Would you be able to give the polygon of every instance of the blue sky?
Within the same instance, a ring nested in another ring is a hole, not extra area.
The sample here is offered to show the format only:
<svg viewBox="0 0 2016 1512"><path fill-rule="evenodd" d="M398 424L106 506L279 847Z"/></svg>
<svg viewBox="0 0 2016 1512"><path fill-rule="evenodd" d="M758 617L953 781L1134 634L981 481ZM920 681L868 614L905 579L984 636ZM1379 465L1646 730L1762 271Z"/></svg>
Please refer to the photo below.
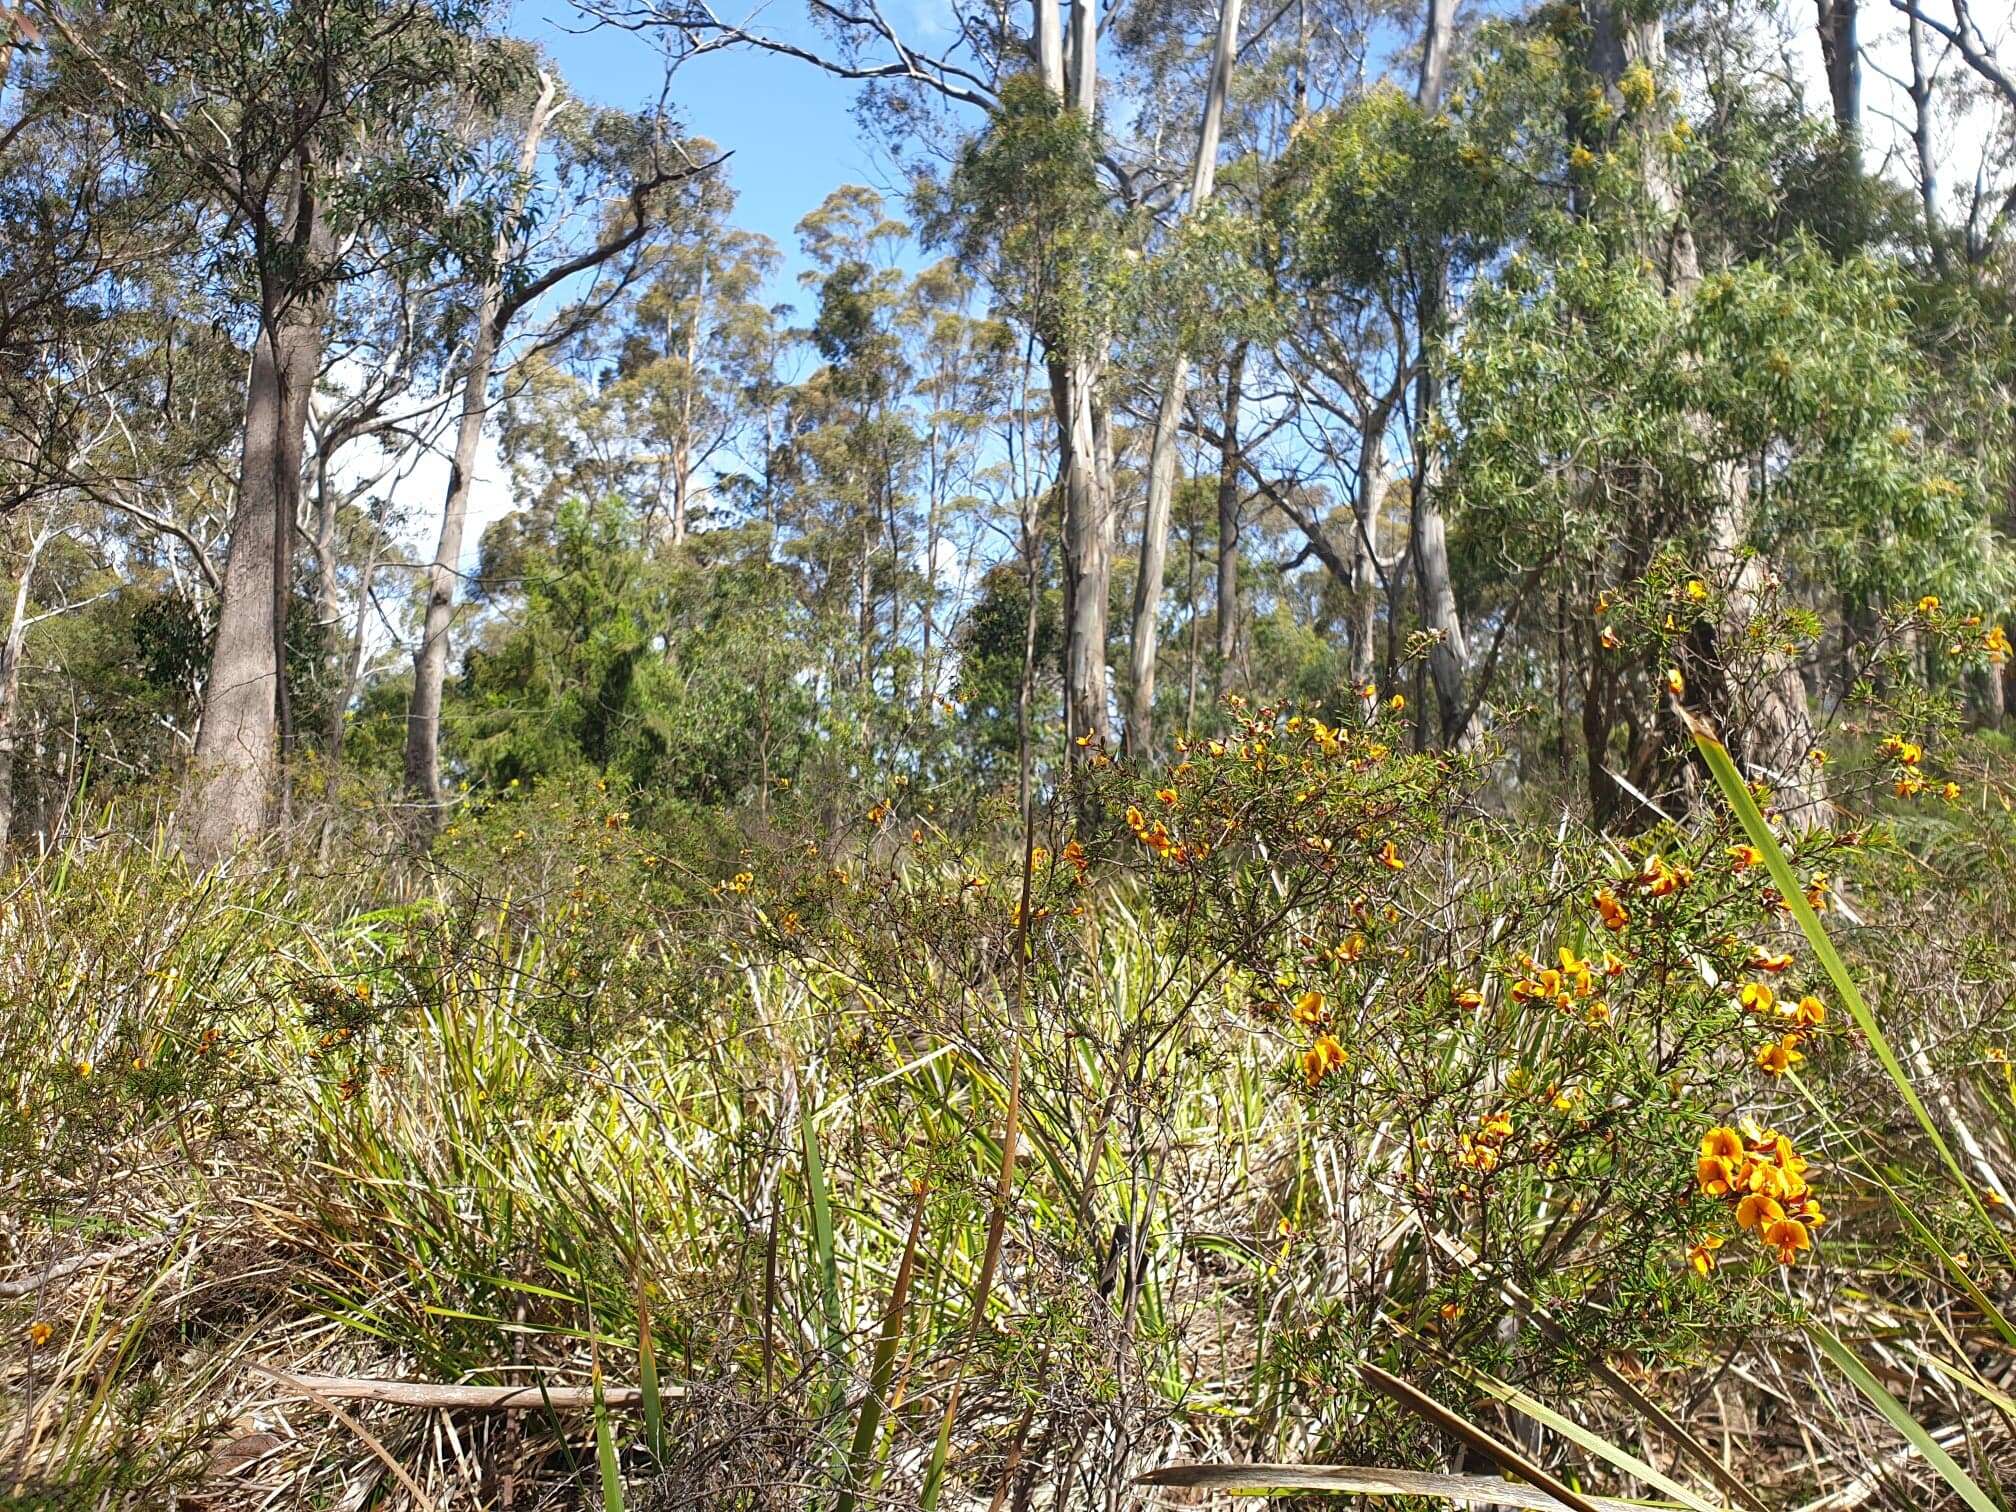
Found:
<svg viewBox="0 0 2016 1512"><path fill-rule="evenodd" d="M897 199L901 193L887 158L863 135L850 112L859 86L787 57L726 49L681 65L670 96L685 128L734 153L726 167L738 197L734 222L773 239L785 258L772 283L768 302L792 304L799 324L808 319L808 295L797 280L804 266L794 227L834 189L846 183L865 183ZM592 28L565 0L513 0L508 30L543 47L573 93L596 103L635 109L656 102L663 85L663 59L650 37L614 28ZM476 464L463 558L464 571L474 569L483 530L516 507L493 425L487 426ZM431 553L448 463L438 447L422 455L400 491L415 513L413 551ZM897 15L907 6L915 36L929 38L933 0L898 0ZM765 20L787 25L798 14L796 0L773 0Z"/></svg>
<svg viewBox="0 0 2016 1512"><path fill-rule="evenodd" d="M708 54L683 64L674 79L670 99L688 131L707 137L732 155L726 169L739 197L734 222L775 240L787 260L776 278L772 300L804 304L796 276L803 266L793 227L833 189L845 183L865 183L897 199L901 191L886 157L861 132L849 111L860 86L793 59L732 49ZM663 62L650 37L612 28L593 30L565 0L515 0L509 30L545 48L574 92L596 103L633 108L656 101L663 82ZM772 4L775 17L788 20L794 7Z"/></svg>

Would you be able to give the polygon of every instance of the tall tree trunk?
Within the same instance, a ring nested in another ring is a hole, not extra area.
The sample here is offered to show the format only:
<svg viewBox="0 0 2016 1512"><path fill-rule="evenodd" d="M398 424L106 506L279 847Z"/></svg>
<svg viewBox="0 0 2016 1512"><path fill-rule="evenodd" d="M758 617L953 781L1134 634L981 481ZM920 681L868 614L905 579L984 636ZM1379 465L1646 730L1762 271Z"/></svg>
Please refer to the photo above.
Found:
<svg viewBox="0 0 2016 1512"><path fill-rule="evenodd" d="M308 427L312 416L313 389L320 370L330 303L326 293L319 291L310 301L301 327L283 349L280 422L275 463L277 479L273 574L274 697L278 739L276 822L284 828L291 819L292 773L297 742L290 688L287 677L287 654Z"/></svg>
<svg viewBox="0 0 2016 1512"><path fill-rule="evenodd" d="M1925 28L1915 11L1907 14L1907 32L1912 75L1908 90L1914 109L1912 130L1918 191L1925 232L1935 268L1943 269L1945 246L1938 206L1937 170L1932 133L1932 99L1933 77L1926 60Z"/></svg>
<svg viewBox="0 0 2016 1512"><path fill-rule="evenodd" d="M1711 641L1702 647L1707 695L1737 756L1753 774L1770 781L1788 818L1800 826L1825 823L1829 815L1823 778L1809 758L1815 740L1803 682L1793 657L1776 650L1766 652L1755 672L1738 679L1730 674L1729 649L1747 643L1754 620L1768 608L1765 564L1747 548L1751 519L1750 471L1738 462L1717 465L1706 534L1708 561L1724 589ZM1662 123L1655 120L1635 124L1641 144L1640 169L1649 198L1662 223L1663 247L1653 247L1648 262L1665 270L1665 293L1676 302L1691 298L1701 282L1699 261L1677 185L1656 138ZM1663 22L1656 10L1642 20L1615 0L1601 0L1592 6L1591 64L1622 115L1621 81L1631 65L1642 64L1656 79L1665 75Z"/></svg>
<svg viewBox="0 0 2016 1512"><path fill-rule="evenodd" d="M1351 673L1354 687L1363 688L1374 680L1379 516L1384 483L1384 433L1388 414L1382 407L1361 433L1358 484L1353 504L1357 522L1349 583L1351 594Z"/></svg>
<svg viewBox="0 0 2016 1512"><path fill-rule="evenodd" d="M422 639L415 655L415 682L408 706L404 765L405 785L424 829L437 823L445 800L440 773L439 732L452 615L469 502L489 400L488 393L505 320L501 276L535 170L540 143L557 93L557 83L551 75L542 75L540 92L527 124L518 163L519 185L511 216L497 238L494 270L482 288L465 374L457 435L436 551L428 576L428 593Z"/></svg>
<svg viewBox="0 0 2016 1512"><path fill-rule="evenodd" d="M298 504L309 391L319 367L324 338L324 302L297 290L274 299L254 344L247 383L238 489L197 747L190 844L196 854L213 858L263 832L276 771L276 738L284 697L281 678L292 535Z"/></svg>
<svg viewBox="0 0 2016 1512"><path fill-rule="evenodd" d="M942 386L935 386L931 392L931 415L927 430L927 458L926 517L924 527L923 580L920 590L920 630L919 691L928 708L937 696L938 681L933 661L937 583L936 555L940 537L943 500L945 460L942 456L939 419L946 397Z"/></svg>
<svg viewBox="0 0 2016 1512"><path fill-rule="evenodd" d="M1241 342L1235 346L1227 365L1225 386L1221 396L1217 493L1216 498L1218 534L1215 649L1219 668L1218 685L1222 695L1239 652L1239 580L1241 557L1241 511L1239 417L1243 396L1243 375L1249 344Z"/></svg>
<svg viewBox="0 0 2016 1512"><path fill-rule="evenodd" d="M1057 0L1032 0L1036 59L1040 75L1047 89L1060 99L1064 96L1064 70L1062 29Z"/></svg>
<svg viewBox="0 0 2016 1512"><path fill-rule="evenodd" d="M1059 438L1064 506L1065 705L1067 750L1082 736L1091 744L1102 744L1108 732L1106 638L1114 524L1110 458L1110 427L1105 423L1097 391L1103 364L1089 353L1054 350L1047 357L1050 385ZM1046 88L1065 106L1081 110L1090 119L1096 103L1096 12L1085 0L1073 0L1072 47L1067 75L1055 0L1034 0L1038 57Z"/></svg>
<svg viewBox="0 0 2016 1512"><path fill-rule="evenodd" d="M29 617L28 612L32 583L41 553L54 532L45 525L32 534L16 586L4 640L0 640L0 861L4 861L10 842L14 805L14 782L17 738L19 681Z"/></svg>
<svg viewBox="0 0 2016 1512"><path fill-rule="evenodd" d="M1817 28L1837 132L1851 144L1851 151L1857 149L1861 123L1861 66L1858 19L1859 0L1816 0Z"/></svg>
<svg viewBox="0 0 2016 1512"><path fill-rule="evenodd" d="M1097 93L1097 44L1098 6L1095 0L1072 0L1070 11L1069 48L1067 55L1069 104L1091 122L1095 116Z"/></svg>
<svg viewBox="0 0 2016 1512"><path fill-rule="evenodd" d="M1186 679L1184 728L1187 733L1195 730L1199 675L1199 640L1201 616L1198 611L1198 575L1199 555L1197 547L1196 520L1193 514L1190 527L1186 532L1187 558L1187 580L1185 597L1188 610L1188 623L1186 629Z"/></svg>
<svg viewBox="0 0 2016 1512"><path fill-rule="evenodd" d="M1163 593L1171 506L1177 474L1177 451L1188 378L1188 362L1179 337L1166 376L1151 441L1142 542L1133 611L1126 749L1138 762L1151 760L1160 602ZM1207 204L1213 191L1223 116L1240 23L1240 0L1221 0L1219 21L1193 169L1188 210L1193 216Z"/></svg>
<svg viewBox="0 0 2016 1512"><path fill-rule="evenodd" d="M1479 735L1470 702L1471 657L1454 592L1448 557L1446 526L1440 507L1440 468L1435 432L1441 401L1441 381L1434 365L1446 318L1446 268L1438 257L1424 270L1419 322L1420 366L1416 384L1416 460L1411 541L1422 622L1435 639L1428 658L1440 716L1443 742L1463 749L1473 745ZM1416 100L1425 116L1441 110L1456 0L1429 0Z"/></svg>
<svg viewBox="0 0 2016 1512"><path fill-rule="evenodd" d="M680 435L674 449L673 504L673 539L675 545L685 542L689 529L689 519L695 400L698 381L700 348L707 287L707 265L703 250L697 282L694 312L688 328L685 354L686 380L681 399Z"/></svg>

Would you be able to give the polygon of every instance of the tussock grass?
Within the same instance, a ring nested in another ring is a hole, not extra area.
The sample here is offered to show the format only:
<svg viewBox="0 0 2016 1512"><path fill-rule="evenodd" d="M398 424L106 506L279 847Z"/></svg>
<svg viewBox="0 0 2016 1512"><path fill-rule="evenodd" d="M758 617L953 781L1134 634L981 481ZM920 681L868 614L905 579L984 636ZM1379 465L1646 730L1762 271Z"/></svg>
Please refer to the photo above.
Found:
<svg viewBox="0 0 2016 1512"><path fill-rule="evenodd" d="M1446 1440L1354 1373L1375 1358L1579 1487L1632 1496L1667 1478L1714 1506L1730 1492L1603 1371L1773 1503L1834 1494L1833 1507L1881 1502L1925 1470L1902 1460L1881 1399L1857 1395L1785 1320L1823 1321L1992 1503L2012 1417L1988 1319L1960 1276L2005 1286L1903 1115L1830 1061L1808 1078L1834 1119L1826 1266L1757 1277L1781 1299L1691 1286L1679 1256L1659 1257L1672 1353L1628 1356L1562 1296L1558 1336L1480 1259L1555 1233L1572 1199L1548 1180L1472 1228L1393 1194L1426 1182L1476 1101L1326 1109L1294 1070L1295 1038L1144 883L1114 872L1032 935L1030 970L950 929L898 974L778 925L781 900L717 891L595 824L592 851L480 873L272 858L193 877L158 837L52 854L15 873L0 920L6 1212L0 1305L0 1476L23 1505L378 1505L722 1508L1125 1504L1133 1475L1186 1459L1447 1468ZM1506 1097L1508 1067L1559 1063L1581 1033L1554 1016L1505 1014L1492 1039L1409 1005L1391 1024L1436 1086ZM286 1373L545 1388L647 1387L639 1406L444 1412L305 1396L255 1366ZM2013 1105L1983 1062L1927 1104L1969 1176L2008 1171ZM972 863L914 861L864 915L893 936L970 890ZM1419 929L1455 959L1540 919L1508 893L1478 923L1455 901L1422 913ZM1454 836L1432 864L1459 897L1490 864ZM1910 1234L1854 1169L1887 1140L1883 1179L1909 1197ZM1574 897L1586 857L1561 843L1533 887ZM1901 1059L1952 1053L1910 1016L1891 1030ZM1387 969L1405 1006L1432 964L1417 944ZM1848 930L1845 952L1896 968Z"/></svg>

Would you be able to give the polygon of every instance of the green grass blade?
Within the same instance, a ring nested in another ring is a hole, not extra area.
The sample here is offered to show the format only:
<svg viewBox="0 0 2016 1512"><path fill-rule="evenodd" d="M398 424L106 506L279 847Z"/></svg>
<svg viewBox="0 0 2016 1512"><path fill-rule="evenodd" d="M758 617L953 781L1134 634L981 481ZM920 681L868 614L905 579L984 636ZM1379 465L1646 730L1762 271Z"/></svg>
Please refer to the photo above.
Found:
<svg viewBox="0 0 2016 1512"><path fill-rule="evenodd" d="M821 1289L820 1299L826 1336L828 1380L836 1382L841 1379L844 1328L840 1301L838 1271L831 1204L812 1114L808 1109L801 1122L806 1185L811 1222L811 1241Z"/></svg>
<svg viewBox="0 0 2016 1512"><path fill-rule="evenodd" d="M662 1466L666 1457L663 1409L647 1289L640 1273L636 1289L637 1297L639 1380L647 1443L654 1461Z"/></svg>
<svg viewBox="0 0 2016 1512"><path fill-rule="evenodd" d="M607 1408L604 1400L601 1370L598 1358L593 1366L594 1420L598 1466L604 1512L623 1512L624 1500L622 1484Z"/></svg>
<svg viewBox="0 0 2016 1512"><path fill-rule="evenodd" d="M921 1190L916 1197L912 1219L873 1356L867 1390L862 1402L848 1459L845 1481L836 1503L836 1512L854 1512L857 1494L871 1463L882 1411L888 1398L896 1355L902 1339L910 1289L925 1208L925 1198Z"/></svg>
<svg viewBox="0 0 2016 1512"><path fill-rule="evenodd" d="M1636 1479L1663 1492L1694 1512L1722 1512L1718 1507L1617 1444L1561 1414L1527 1393L1482 1371L1464 1371L1465 1376L1489 1395Z"/></svg>
<svg viewBox="0 0 2016 1512"><path fill-rule="evenodd" d="M981 1269L975 1288L973 1309L968 1327L969 1340L977 1335L984 1322L987 1305L998 1264L1008 1211L1013 1195L1021 1105L1021 1048L1018 1041L1011 1062L996 1189L988 1224ZM942 1484L964 1374L955 1378L950 1387L920 1497L919 1512L935 1512Z"/></svg>
<svg viewBox="0 0 2016 1512"><path fill-rule="evenodd" d="M1856 1355L1826 1327L1816 1322L1808 1325L1807 1332L1830 1361L1851 1381L1974 1512L2004 1512L1882 1385Z"/></svg>

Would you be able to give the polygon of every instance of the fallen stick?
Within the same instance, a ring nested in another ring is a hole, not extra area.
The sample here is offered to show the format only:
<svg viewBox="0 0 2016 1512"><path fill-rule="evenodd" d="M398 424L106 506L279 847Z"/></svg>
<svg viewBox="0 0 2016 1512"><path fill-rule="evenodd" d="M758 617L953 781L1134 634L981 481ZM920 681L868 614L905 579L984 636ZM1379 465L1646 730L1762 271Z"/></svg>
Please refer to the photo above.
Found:
<svg viewBox="0 0 2016 1512"><path fill-rule="evenodd" d="M110 1250L82 1254L46 1267L40 1272L26 1277L0 1282L0 1300L18 1299L86 1270L112 1264L170 1241L181 1231L186 1210L161 1231Z"/></svg>
<svg viewBox="0 0 2016 1512"><path fill-rule="evenodd" d="M279 1384L305 1395L347 1400L361 1400L425 1409L492 1411L533 1409L549 1404L556 1409L592 1409L596 1395L591 1387L521 1385L505 1387L287 1373L252 1361L250 1367ZM601 1400L609 1408L633 1407L642 1404L642 1390L631 1387L604 1387ZM682 1395L678 1388L661 1388L661 1397Z"/></svg>
<svg viewBox="0 0 2016 1512"><path fill-rule="evenodd" d="M1479 1505L1511 1506L1537 1512L1562 1512L1562 1502L1538 1488L1494 1477L1340 1465L1220 1464L1176 1464L1153 1470L1136 1478L1136 1484L1247 1493L1311 1491L1349 1492L1364 1495L1430 1497ZM1592 1496L1585 1499L1601 1512L1645 1512L1644 1504L1614 1498Z"/></svg>

